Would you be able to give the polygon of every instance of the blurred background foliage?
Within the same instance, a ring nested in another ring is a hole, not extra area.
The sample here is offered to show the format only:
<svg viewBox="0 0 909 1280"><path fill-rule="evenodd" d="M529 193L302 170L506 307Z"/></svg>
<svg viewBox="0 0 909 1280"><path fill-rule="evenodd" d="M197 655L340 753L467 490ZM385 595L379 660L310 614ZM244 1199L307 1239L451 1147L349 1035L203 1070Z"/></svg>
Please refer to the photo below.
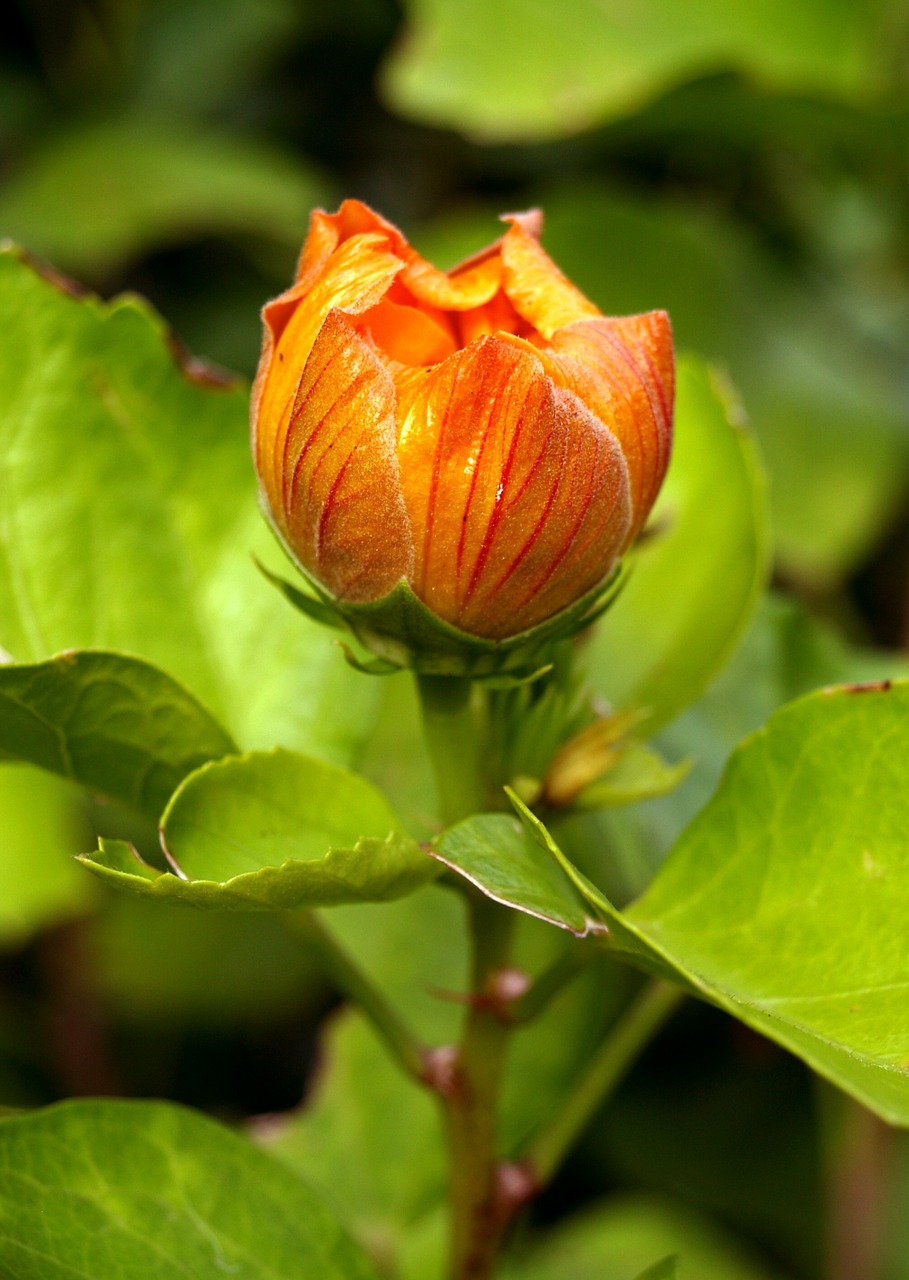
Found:
<svg viewBox="0 0 909 1280"><path fill-rule="evenodd" d="M782 701L820 683L904 670L900 656L869 656L868 645L904 650L909 636L909 14L904 0L560 0L11 0L0 41L0 232L105 296L132 289L152 299L190 351L250 376L258 358L260 304L289 281L311 207L353 194L376 206L445 267L494 238L499 210L543 205L548 251L607 314L667 307L680 345L711 357L731 376L767 461L776 553L775 586L734 661L708 695L663 735L669 756L693 755L696 767L680 792L607 823L612 862L596 871L619 898L637 891L681 826L709 793L729 748ZM28 1106L75 1092L171 1095L231 1118L298 1104L330 993L271 919L197 915L106 898L66 856L91 842L92 806L54 778L6 765L0 780L0 1102ZM846 1276L825 1268L838 1204L827 1157L837 1142L866 1142L795 1062L708 1009L691 1009L663 1036L537 1212L539 1227L606 1193L635 1192L560 1230L526 1274L621 1277L683 1242L703 1276ZM383 1149L388 1135L338 1124L330 1087L285 1145L305 1169L312 1134L330 1180L356 1159L358 1141ZM898 1208L909 1188L909 1149L892 1135L878 1140L890 1170L879 1280L909 1275L909 1240ZM393 689L368 766L392 785L404 769L413 704L406 690ZM602 1020L604 980L593 980L565 1015L570 1050L549 1074L568 1074ZM354 931L381 973L398 973L388 933L404 908L358 914ZM412 1186L391 1192L419 1276L423 1202ZM423 992L425 954L458 936L449 919L421 941L405 989ZM344 1060L353 1079L380 1079L369 1048L356 1044ZM528 928L530 951L553 945ZM123 834L148 839L122 815ZM527 1052L543 1071L545 1046ZM343 1026L332 1042L355 1044Z"/></svg>

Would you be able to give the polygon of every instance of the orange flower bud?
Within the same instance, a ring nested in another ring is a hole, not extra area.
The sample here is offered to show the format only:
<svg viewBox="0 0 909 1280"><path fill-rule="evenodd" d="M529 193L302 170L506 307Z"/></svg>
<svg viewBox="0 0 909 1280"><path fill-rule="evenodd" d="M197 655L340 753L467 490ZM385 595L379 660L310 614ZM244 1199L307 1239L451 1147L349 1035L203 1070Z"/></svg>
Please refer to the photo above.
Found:
<svg viewBox="0 0 909 1280"><path fill-rule="evenodd" d="M436 618L468 636L501 643L554 617L605 581L647 517L667 467L670 452L674 370L670 323L664 311L624 318L607 318L563 276L539 245L540 214L508 215L509 228L499 241L446 274L420 257L397 229L358 201L347 200L336 214L314 213L293 286L264 308L264 344L252 397L253 449L267 510L285 546L308 577L343 610L387 599L403 583Z"/></svg>

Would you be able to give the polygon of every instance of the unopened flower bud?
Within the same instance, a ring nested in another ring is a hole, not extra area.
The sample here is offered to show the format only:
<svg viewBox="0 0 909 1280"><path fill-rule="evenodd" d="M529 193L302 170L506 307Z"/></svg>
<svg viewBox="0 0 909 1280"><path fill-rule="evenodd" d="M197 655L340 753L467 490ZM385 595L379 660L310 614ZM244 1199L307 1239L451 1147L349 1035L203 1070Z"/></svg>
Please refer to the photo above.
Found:
<svg viewBox="0 0 909 1280"><path fill-rule="evenodd" d="M540 216L534 213L507 216L508 231L496 243L446 274L422 258L397 229L358 201L347 200L336 214L314 213L293 286L264 308L264 345L253 397L253 448L267 512L287 550L321 595L335 606L359 634L370 633L410 651L435 644L423 614L441 623L444 650L460 635L488 649L507 646L591 596L606 582L648 515L669 461L674 371L670 323L662 310L625 318L607 318L562 275L539 245Z"/></svg>

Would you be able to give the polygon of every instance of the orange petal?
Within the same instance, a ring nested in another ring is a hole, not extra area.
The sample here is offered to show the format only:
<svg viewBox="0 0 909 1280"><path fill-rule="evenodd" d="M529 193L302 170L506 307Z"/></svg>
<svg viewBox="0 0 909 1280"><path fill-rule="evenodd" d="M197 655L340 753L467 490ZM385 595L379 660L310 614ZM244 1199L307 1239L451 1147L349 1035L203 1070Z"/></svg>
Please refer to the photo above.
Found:
<svg viewBox="0 0 909 1280"><path fill-rule="evenodd" d="M252 410L255 463L267 493L278 490L279 480L274 461L281 454L288 427L292 404L303 369L324 320L331 309L337 308L353 313L362 312L379 301L402 267L401 259L387 251L387 240L373 232L345 240L329 255L318 276L305 291L302 281L263 309L265 331L258 373L253 387Z"/></svg>
<svg viewBox="0 0 909 1280"><path fill-rule="evenodd" d="M498 252L479 255L477 259L450 273L444 273L410 249L412 256L400 278L420 301L439 309L460 311L469 310L489 302L500 289L502 281L502 264Z"/></svg>
<svg viewBox="0 0 909 1280"><path fill-rule="evenodd" d="M275 473L281 478L278 488L265 490L280 530L299 562L334 594L352 601L370 601L386 595L401 578L411 577L413 558L412 538L399 483L395 444L394 385L382 362L343 312L330 311L313 345L300 380L285 439L273 441Z"/></svg>
<svg viewBox="0 0 909 1280"><path fill-rule="evenodd" d="M319 272L330 254L340 243L356 235L377 233L385 237L391 250L396 253L409 247L404 236L396 227L359 200L347 198L334 215L317 208L311 215L309 231L298 261L295 279L296 284Z"/></svg>
<svg viewBox="0 0 909 1280"><path fill-rule="evenodd" d="M457 349L453 335L431 316L415 307L403 305L385 299L359 316L357 326L360 331L367 334L389 359L408 365L422 366L440 362Z"/></svg>
<svg viewBox="0 0 909 1280"><path fill-rule="evenodd" d="M530 347L496 338L482 338L433 369L398 380L399 455L402 488L414 535L414 591L441 617L471 633L493 638L514 634L559 611L602 579L628 538L630 501L627 469L617 440L573 395L552 385Z"/></svg>
<svg viewBox="0 0 909 1280"><path fill-rule="evenodd" d="M540 353L544 366L556 384L574 393L619 440L628 463L634 511L632 537L640 530L654 501L668 465L671 445L674 384L674 369L671 327L666 312L658 311L625 318L603 318L580 322L556 332L551 347Z"/></svg>
<svg viewBox="0 0 909 1280"><path fill-rule="evenodd" d="M503 285L505 292L518 313L548 340L560 328L580 320L598 317L602 313L559 270L542 248L533 231L535 224L525 215L512 215L511 225L502 242Z"/></svg>

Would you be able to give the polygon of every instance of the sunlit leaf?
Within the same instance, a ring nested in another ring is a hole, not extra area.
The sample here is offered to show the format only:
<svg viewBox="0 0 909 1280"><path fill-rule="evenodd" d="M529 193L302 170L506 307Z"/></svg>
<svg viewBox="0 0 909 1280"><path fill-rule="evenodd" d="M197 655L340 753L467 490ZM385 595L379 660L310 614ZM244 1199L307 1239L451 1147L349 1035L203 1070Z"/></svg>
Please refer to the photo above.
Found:
<svg viewBox="0 0 909 1280"><path fill-rule="evenodd" d="M148 659L187 685L222 720L243 747L269 746L277 741L345 762L367 733L378 690L351 672L321 630L292 612L257 572L251 552L273 563L281 559L257 510L255 477L249 456L247 389L236 382L225 386L200 367L175 360L160 320L144 303L125 297L108 305L90 297L78 299L43 278L11 251L0 255L0 323L7 335L0 357L0 643L18 662L36 662L72 647L122 650Z"/></svg>

